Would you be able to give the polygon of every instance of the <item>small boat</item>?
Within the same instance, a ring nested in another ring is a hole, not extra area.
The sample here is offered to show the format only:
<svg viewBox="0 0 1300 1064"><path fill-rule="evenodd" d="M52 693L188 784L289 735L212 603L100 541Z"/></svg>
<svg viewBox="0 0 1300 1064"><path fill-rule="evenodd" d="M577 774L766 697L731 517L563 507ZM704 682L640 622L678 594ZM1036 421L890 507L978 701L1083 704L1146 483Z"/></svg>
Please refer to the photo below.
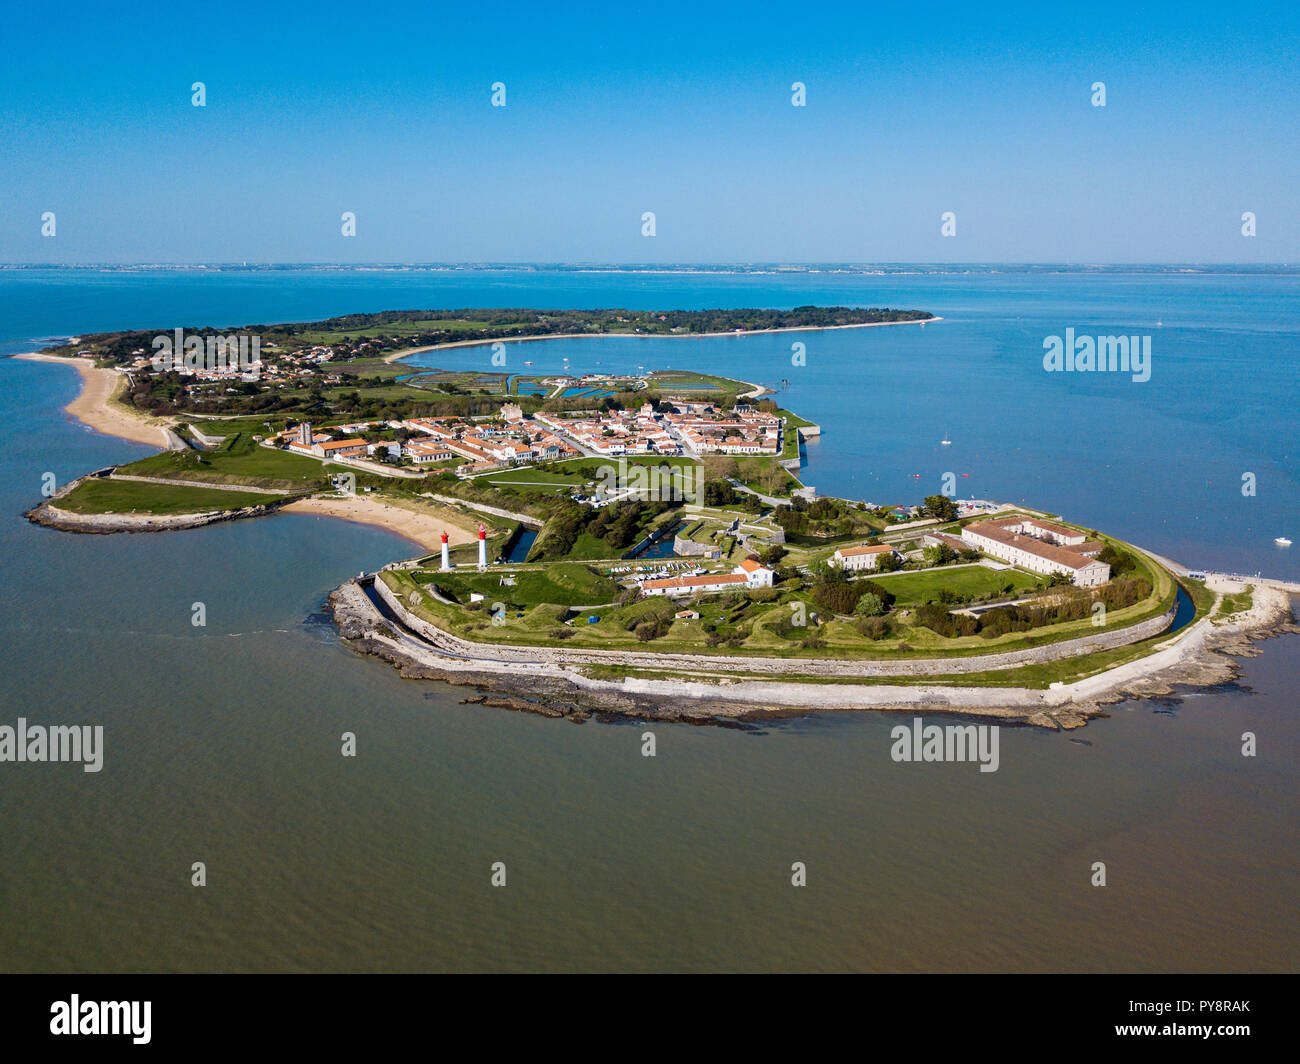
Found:
<svg viewBox="0 0 1300 1064"><path fill-rule="evenodd" d="M526 366L530 366L534 364L532 361L526 361L524 363Z"/></svg>
<svg viewBox="0 0 1300 1064"><path fill-rule="evenodd" d="M920 474L912 474L913 479L920 479L922 475Z"/></svg>
<svg viewBox="0 0 1300 1064"><path fill-rule="evenodd" d="M946 446L951 445L952 440L945 438L941 440L941 445Z"/></svg>
<svg viewBox="0 0 1300 1064"><path fill-rule="evenodd" d="M1284 537L1275 537L1274 542L1277 546L1288 547L1292 545L1292 541L1288 538Z"/></svg>
<svg viewBox="0 0 1300 1064"><path fill-rule="evenodd" d="M972 475L969 473L962 473L960 476L969 478Z"/></svg>

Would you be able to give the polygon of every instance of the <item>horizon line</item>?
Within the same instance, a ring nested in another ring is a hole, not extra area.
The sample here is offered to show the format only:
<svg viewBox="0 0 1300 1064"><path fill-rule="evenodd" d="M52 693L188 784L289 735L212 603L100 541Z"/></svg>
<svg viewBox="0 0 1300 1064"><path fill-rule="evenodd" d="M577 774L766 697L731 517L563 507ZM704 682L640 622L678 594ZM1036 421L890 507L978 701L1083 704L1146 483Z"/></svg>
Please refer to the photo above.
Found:
<svg viewBox="0 0 1300 1064"><path fill-rule="evenodd" d="M613 269L644 271L744 268L773 270L848 269L855 270L913 268L943 269L1042 268L1082 270L1146 268L1185 269L1298 269L1300 263L1219 261L1140 261L1078 262L1043 260L982 260L942 262L920 260L864 261L836 260L741 260L638 262L551 260L502 260L338 262L325 260L279 261L165 261L0 262L0 269L280 269L305 268L354 269Z"/></svg>

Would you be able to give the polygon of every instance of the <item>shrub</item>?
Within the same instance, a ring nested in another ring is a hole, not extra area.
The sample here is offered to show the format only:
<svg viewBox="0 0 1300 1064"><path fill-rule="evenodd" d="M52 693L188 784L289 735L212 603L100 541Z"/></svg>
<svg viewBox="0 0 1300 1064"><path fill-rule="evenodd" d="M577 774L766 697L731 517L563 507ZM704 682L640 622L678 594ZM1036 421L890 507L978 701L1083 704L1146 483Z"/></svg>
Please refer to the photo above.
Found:
<svg viewBox="0 0 1300 1064"><path fill-rule="evenodd" d="M860 597L854 609L855 614L865 617L878 617L884 613L886 609L885 603L875 594L868 592Z"/></svg>
<svg viewBox="0 0 1300 1064"><path fill-rule="evenodd" d="M812 592L814 602L827 611L837 614L848 614L852 612L863 592L860 585L843 582L819 583Z"/></svg>
<svg viewBox="0 0 1300 1064"><path fill-rule="evenodd" d="M890 633L890 623L882 617L865 617L856 624L856 631L864 637L874 641L886 638Z"/></svg>

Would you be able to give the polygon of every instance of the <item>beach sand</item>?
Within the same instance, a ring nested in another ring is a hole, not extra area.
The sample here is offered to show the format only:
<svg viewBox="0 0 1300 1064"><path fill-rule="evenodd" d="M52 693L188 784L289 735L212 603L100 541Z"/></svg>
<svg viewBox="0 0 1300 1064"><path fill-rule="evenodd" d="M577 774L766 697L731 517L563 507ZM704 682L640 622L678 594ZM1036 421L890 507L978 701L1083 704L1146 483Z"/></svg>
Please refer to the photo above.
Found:
<svg viewBox="0 0 1300 1064"><path fill-rule="evenodd" d="M283 507L280 512L291 513L306 513L380 526L401 535L429 551L439 550L442 532L447 531L450 546L473 542L477 537L477 524L468 516L436 504L413 501L409 504L384 501L362 495L347 497L319 496L293 502Z"/></svg>
<svg viewBox="0 0 1300 1064"><path fill-rule="evenodd" d="M113 401L114 397L125 384L125 379L113 370L97 368L91 359L53 356L33 352L12 356L19 359L73 365L82 377L82 389L78 397L65 407L65 411L82 423L106 435L165 448L169 442L165 430L166 422L161 419L134 412Z"/></svg>
<svg viewBox="0 0 1300 1064"><path fill-rule="evenodd" d="M452 546L473 541L477 535L477 521L448 507L425 501L382 501L364 496L346 498L325 496L297 501L282 509L286 512L309 513L383 527L405 537L425 550L438 550L443 529L447 531ZM107 435L160 447L168 445L164 420L135 413L112 400L124 381L121 375L111 370L97 368L90 359L53 356L33 352L12 356L23 360L73 365L81 375L82 391L64 410L80 422Z"/></svg>

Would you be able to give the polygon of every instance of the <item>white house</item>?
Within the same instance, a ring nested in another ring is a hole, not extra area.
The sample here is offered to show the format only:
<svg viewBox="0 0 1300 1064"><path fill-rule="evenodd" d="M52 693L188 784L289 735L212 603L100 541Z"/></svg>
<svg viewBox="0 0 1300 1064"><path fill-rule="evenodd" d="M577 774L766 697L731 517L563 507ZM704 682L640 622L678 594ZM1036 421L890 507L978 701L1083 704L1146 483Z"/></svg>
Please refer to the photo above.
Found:
<svg viewBox="0 0 1300 1064"><path fill-rule="evenodd" d="M735 570L735 574L745 576L748 588L755 589L773 586L774 571L755 558L750 557L742 560Z"/></svg>
<svg viewBox="0 0 1300 1064"><path fill-rule="evenodd" d="M445 444L431 440L411 440L406 443L402 449L403 454L411 459L413 463L420 464L433 463L448 460L454 457L453 453Z"/></svg>
<svg viewBox="0 0 1300 1064"><path fill-rule="evenodd" d="M895 549L887 544L841 548L836 550L830 560L830 564L842 567L845 571L870 570L878 568L880 556L884 554L896 554Z"/></svg>

